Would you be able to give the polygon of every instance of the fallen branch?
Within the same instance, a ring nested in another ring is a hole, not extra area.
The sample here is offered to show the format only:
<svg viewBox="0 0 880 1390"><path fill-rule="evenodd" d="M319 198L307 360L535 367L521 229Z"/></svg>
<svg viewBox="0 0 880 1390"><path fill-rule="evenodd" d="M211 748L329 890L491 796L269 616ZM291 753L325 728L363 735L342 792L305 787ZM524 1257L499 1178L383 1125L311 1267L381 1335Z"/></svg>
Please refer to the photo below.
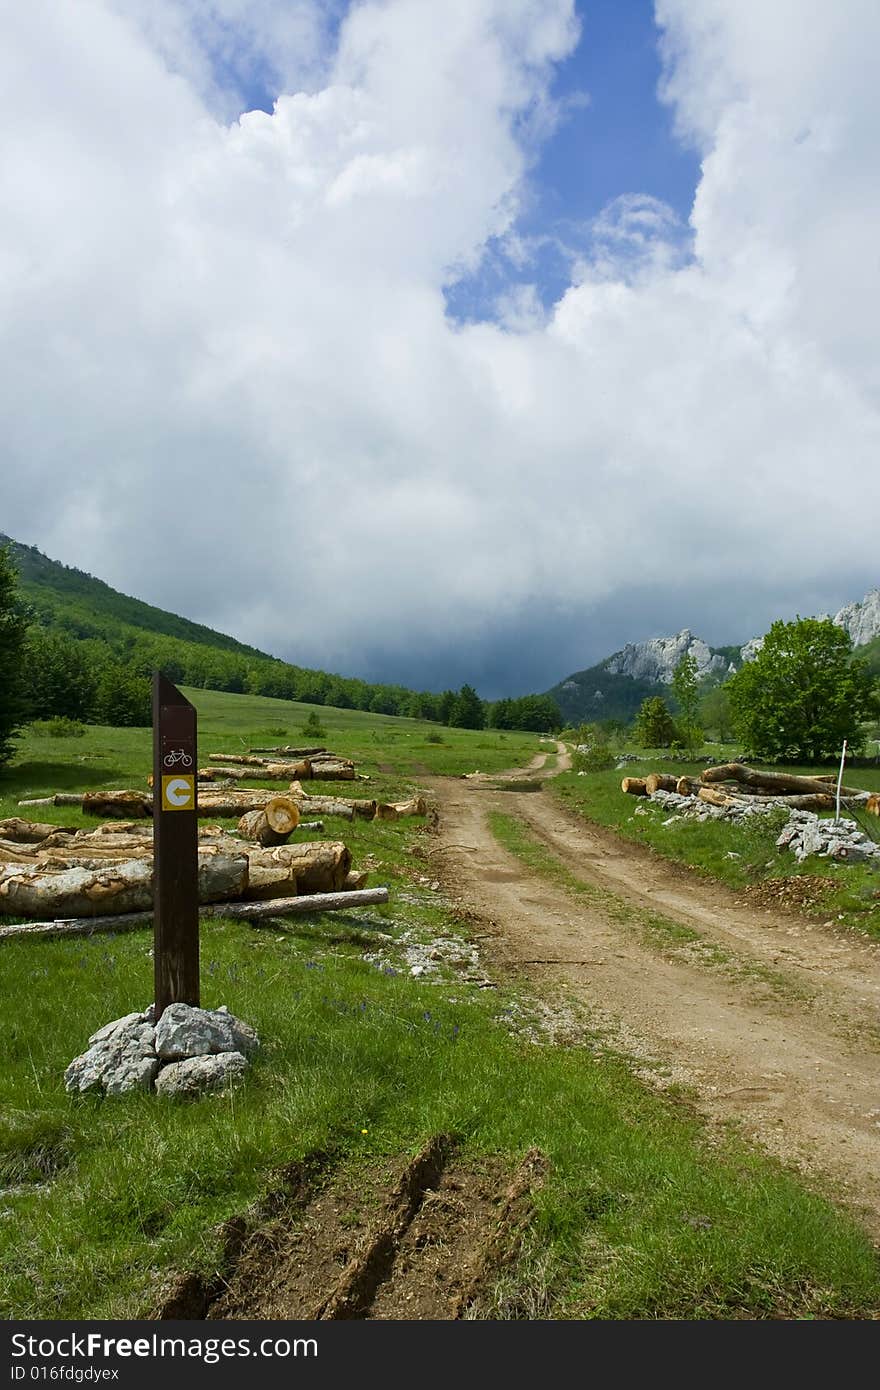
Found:
<svg viewBox="0 0 880 1390"><path fill-rule="evenodd" d="M248 920L256 920L312 912L332 911L389 902L388 888L373 888L357 891L317 894L258 902L233 902L216 904L199 909L199 918L225 917ZM149 910L109 917L16 924L0 927L0 940L33 937L87 936L100 933L134 931L153 924L153 911Z"/></svg>

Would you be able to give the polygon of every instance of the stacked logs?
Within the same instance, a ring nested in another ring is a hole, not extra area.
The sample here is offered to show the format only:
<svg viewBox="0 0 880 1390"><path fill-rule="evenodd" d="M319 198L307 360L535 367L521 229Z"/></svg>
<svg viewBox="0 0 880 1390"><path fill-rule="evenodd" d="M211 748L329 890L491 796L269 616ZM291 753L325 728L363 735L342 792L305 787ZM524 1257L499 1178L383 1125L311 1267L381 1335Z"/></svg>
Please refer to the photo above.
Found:
<svg viewBox="0 0 880 1390"><path fill-rule="evenodd" d="M644 778L625 777L620 786L624 793L639 796L652 796L659 791L686 797L695 797L716 807L729 808L751 804L765 805L780 804L792 809L818 811L836 809L836 777L832 775L802 776L785 773L757 770L740 763L729 763L704 769L698 780L661 773L653 773ZM869 792L843 785L840 790L842 806L849 808L860 806L875 814L880 814L872 805L878 801Z"/></svg>
<svg viewBox="0 0 880 1390"><path fill-rule="evenodd" d="M278 750L275 757L260 756L253 752L247 755L212 752L208 756L218 764L199 769L199 779L206 782L230 778L241 780L314 780L354 781L356 776L355 762L323 749L306 750Z"/></svg>
<svg viewBox="0 0 880 1390"><path fill-rule="evenodd" d="M96 918L148 910L153 898L153 824L139 820L104 824L93 830L77 830L15 817L0 821L0 913L38 919ZM364 889L366 874L352 872L350 850L340 841L306 841L293 844L284 843L301 822L298 805L289 798L277 796L258 809L245 812L237 828L243 840L215 825L200 827L198 846L199 900L202 904L290 899L299 895L344 894Z"/></svg>

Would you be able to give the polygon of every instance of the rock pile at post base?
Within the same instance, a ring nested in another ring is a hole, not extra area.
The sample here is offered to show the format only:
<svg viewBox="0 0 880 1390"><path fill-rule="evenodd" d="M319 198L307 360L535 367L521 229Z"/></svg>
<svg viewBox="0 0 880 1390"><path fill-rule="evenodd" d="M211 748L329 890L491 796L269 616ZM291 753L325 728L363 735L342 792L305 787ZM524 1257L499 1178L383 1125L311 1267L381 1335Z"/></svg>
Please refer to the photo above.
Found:
<svg viewBox="0 0 880 1390"><path fill-rule="evenodd" d="M169 1005L156 1025L153 1006L141 1013L131 1013L104 1026L90 1037L88 1050L71 1062L64 1073L65 1089L72 1093L98 1092L109 1095L155 1090L158 1094L191 1096L226 1089L240 1081L249 1065L248 1058L260 1044L256 1032L222 1006L212 1011L177 1002Z"/></svg>

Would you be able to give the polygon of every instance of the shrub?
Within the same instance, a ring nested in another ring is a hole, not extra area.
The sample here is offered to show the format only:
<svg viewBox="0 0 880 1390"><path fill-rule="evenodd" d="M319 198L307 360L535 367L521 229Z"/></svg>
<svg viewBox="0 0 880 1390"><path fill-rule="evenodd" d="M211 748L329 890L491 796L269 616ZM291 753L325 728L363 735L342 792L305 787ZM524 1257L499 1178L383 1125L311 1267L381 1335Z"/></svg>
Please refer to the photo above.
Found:
<svg viewBox="0 0 880 1390"><path fill-rule="evenodd" d="M33 721L31 728L35 734L57 738L76 738L83 737L87 731L85 725L78 720L63 716L57 716L48 720Z"/></svg>

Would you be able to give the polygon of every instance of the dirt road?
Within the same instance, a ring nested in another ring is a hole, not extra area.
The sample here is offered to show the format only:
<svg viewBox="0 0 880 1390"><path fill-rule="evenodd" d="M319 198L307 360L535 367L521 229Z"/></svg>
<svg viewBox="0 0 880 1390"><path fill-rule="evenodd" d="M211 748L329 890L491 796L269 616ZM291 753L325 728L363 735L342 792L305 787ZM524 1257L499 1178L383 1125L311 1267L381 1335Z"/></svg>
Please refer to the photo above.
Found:
<svg viewBox="0 0 880 1390"><path fill-rule="evenodd" d="M848 1205L880 1243L880 945L801 918L751 907L736 895L576 817L547 789L507 791L496 776L431 780L440 808L439 835L432 861L450 896L478 912L488 925L487 953L500 969L565 989L609 1028L624 1051L636 1055L661 1084L684 1083L701 1111L718 1122L736 1121L742 1132ZM493 810L516 818L589 892L585 897L531 869L497 843L487 821ZM541 775L538 758L528 776Z"/></svg>

